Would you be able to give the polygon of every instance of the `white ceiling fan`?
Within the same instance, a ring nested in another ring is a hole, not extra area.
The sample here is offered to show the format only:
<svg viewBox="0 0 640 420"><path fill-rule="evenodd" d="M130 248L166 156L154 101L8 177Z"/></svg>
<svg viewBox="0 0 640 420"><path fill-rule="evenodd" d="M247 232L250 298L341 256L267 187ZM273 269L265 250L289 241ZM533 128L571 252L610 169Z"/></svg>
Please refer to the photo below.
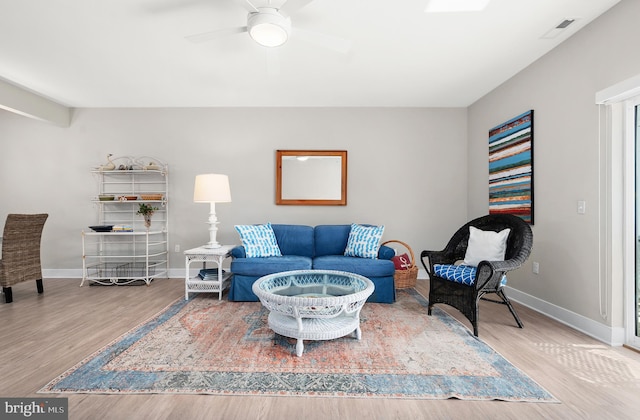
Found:
<svg viewBox="0 0 640 420"><path fill-rule="evenodd" d="M261 0L234 0L248 10L246 26L226 28L193 35L185 37L190 41L196 43L204 42L228 35L247 32L252 39L261 46L270 48L282 46L292 36L305 40L325 48L344 54L348 53L351 47L351 42L340 38L315 32L308 31L292 26L290 15L312 2L314 0L288 0L280 6L273 5L271 0L259 2Z"/></svg>

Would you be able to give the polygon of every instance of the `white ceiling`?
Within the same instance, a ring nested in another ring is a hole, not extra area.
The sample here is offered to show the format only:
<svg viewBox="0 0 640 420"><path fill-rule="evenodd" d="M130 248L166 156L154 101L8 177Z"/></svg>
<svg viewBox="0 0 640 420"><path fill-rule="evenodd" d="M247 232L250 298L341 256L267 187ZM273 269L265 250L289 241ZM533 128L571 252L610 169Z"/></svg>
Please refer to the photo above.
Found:
<svg viewBox="0 0 640 420"><path fill-rule="evenodd" d="M288 43L275 49L275 61L244 32L201 43L192 43L186 36L217 29L245 26L247 10L236 0L0 0L0 78L70 107L134 107L299 106L466 107L530 64L616 4L620 0L492 0L483 12L425 14L427 0L316 0L291 15L293 27L350 40L352 44L349 54L342 54L305 41L294 32ZM566 18L576 19L575 23L553 40L541 37ZM278 73L266 63L277 63ZM266 4L269 0L254 0L257 5ZM275 7L285 0L272 0Z"/></svg>

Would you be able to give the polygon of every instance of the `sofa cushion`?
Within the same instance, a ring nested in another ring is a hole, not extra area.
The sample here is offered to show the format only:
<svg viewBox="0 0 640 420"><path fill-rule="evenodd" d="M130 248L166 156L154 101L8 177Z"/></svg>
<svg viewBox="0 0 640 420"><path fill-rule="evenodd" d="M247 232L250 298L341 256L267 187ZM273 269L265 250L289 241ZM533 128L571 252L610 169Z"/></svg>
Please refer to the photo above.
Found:
<svg viewBox="0 0 640 420"><path fill-rule="evenodd" d="M380 241L384 231L384 226L368 226L356 224L352 224L346 247L344 253L345 256L359 257L373 259L377 258Z"/></svg>
<svg viewBox="0 0 640 420"><path fill-rule="evenodd" d="M314 230L315 252L314 256L337 255L344 255L345 250L351 229L351 225L317 225ZM395 254L394 249L384 245L380 245L378 252L378 258L387 259L391 259Z"/></svg>
<svg viewBox="0 0 640 420"><path fill-rule="evenodd" d="M342 255L330 255L317 257L313 259L313 269L324 270L333 270L344 271L354 273L368 277L376 277L393 276L395 273L395 268L393 262L389 260L373 259L346 256Z"/></svg>
<svg viewBox="0 0 640 420"><path fill-rule="evenodd" d="M314 256L314 227L303 225L273 224L272 226L276 239L282 255L293 255L309 257L310 258Z"/></svg>
<svg viewBox="0 0 640 420"><path fill-rule="evenodd" d="M262 225L236 225L235 228L239 234L245 251L248 258L262 257L281 256L281 252L279 247L273 230L270 223Z"/></svg>
<svg viewBox="0 0 640 420"><path fill-rule="evenodd" d="M232 273L247 276L262 276L274 273L293 270L307 270L312 268L312 261L310 257L285 255L280 257L250 258L236 258L232 260L230 268Z"/></svg>
<svg viewBox="0 0 640 420"><path fill-rule="evenodd" d="M314 228L315 248L315 252L314 256L337 255L343 255L345 250L351 228L351 225L348 224L344 225L319 225Z"/></svg>

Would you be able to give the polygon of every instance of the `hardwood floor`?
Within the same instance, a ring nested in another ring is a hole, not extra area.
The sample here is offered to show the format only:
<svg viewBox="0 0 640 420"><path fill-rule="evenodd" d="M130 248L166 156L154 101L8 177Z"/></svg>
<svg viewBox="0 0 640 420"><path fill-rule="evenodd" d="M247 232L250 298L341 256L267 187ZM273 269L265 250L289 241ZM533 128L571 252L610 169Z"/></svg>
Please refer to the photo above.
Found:
<svg viewBox="0 0 640 420"><path fill-rule="evenodd" d="M47 382L162 309L184 294L184 282L177 279L154 281L150 286L108 287L79 285L80 280L44 280L44 295L37 295L35 282L18 284L13 287L14 303L0 303L0 353L2 360L0 371L0 397L38 397L52 396L69 397L69 419L278 419L293 418L316 419L474 419L478 418L535 419L543 418L584 419L636 419L640 410L640 354L626 348L612 348L520 305L515 304L525 327L519 330L505 306L485 302L481 304L480 337L556 397L561 403L520 403L493 401L423 400L331 398L214 396L200 395L141 395L35 394ZM416 289L427 296L428 282L420 280ZM455 310L440 306L461 320Z"/></svg>

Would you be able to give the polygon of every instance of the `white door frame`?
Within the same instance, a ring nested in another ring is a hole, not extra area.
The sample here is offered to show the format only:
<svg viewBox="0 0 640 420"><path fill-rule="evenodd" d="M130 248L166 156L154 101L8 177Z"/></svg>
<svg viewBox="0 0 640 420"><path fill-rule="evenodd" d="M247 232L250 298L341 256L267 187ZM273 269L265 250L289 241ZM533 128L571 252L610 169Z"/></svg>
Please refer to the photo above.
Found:
<svg viewBox="0 0 640 420"><path fill-rule="evenodd" d="M640 195L636 201L636 188L640 187L637 183L637 170L640 174L640 150L636 146L636 106L640 106L640 95L626 100L624 104L624 151L623 155L624 163L624 227L623 231L624 245L624 314L625 344L640 349L640 338L636 334L636 328L638 321L638 305L636 301L636 247L640 230L636 231L640 226L635 212L640 212Z"/></svg>
<svg viewBox="0 0 640 420"><path fill-rule="evenodd" d="M624 337L620 337L627 345L640 348L640 340L635 334L637 302L634 305L636 280L635 276L635 250L637 238L635 233L636 223L635 217L636 203L635 197L636 179L635 169L636 159L635 134L633 110L635 104L640 104L640 74L599 91L595 96L595 103L599 105L605 105L606 114L604 132L600 129L600 135L607 144L622 143L620 149L622 156L618 156L614 153L605 153L607 163L613 172L606 172L612 176L619 174L622 178L618 181L613 180L612 190L605 193L605 200L611 207L611 213L604 222L608 222L610 217L614 224L620 221L619 225L622 231L619 237L615 237L613 245L618 244L622 246L618 253L622 254L620 260L615 256L616 252L607 249L607 257L611 257L611 268L616 267L613 261L621 262L622 268L622 320ZM618 165L622 165L622 172L614 171ZM616 203L621 203L622 209L614 209ZM616 191L618 184L620 191ZM616 289L621 285L615 285ZM611 303L616 304L615 300ZM640 168L640 159L638 163Z"/></svg>

